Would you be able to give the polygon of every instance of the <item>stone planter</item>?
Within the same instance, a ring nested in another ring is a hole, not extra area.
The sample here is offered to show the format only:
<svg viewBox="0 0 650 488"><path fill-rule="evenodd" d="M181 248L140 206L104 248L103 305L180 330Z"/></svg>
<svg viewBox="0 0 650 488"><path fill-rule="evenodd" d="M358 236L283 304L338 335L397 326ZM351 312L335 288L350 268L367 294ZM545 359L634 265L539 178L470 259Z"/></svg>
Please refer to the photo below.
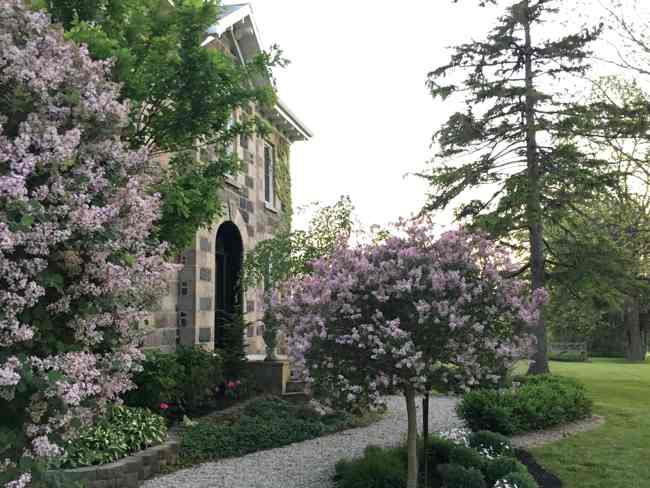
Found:
<svg viewBox="0 0 650 488"><path fill-rule="evenodd" d="M252 373L256 388L262 392L278 396L283 395L286 390L286 385L289 379L289 362L285 360L268 361L264 360L262 361L252 361L248 363L249 368Z"/></svg>
<svg viewBox="0 0 650 488"><path fill-rule="evenodd" d="M160 472L162 467L176 464L180 442L171 436L168 441L160 445L155 446L110 464L80 468L53 471L49 472L55 478L68 483L83 483L86 488L137 488L145 480Z"/></svg>

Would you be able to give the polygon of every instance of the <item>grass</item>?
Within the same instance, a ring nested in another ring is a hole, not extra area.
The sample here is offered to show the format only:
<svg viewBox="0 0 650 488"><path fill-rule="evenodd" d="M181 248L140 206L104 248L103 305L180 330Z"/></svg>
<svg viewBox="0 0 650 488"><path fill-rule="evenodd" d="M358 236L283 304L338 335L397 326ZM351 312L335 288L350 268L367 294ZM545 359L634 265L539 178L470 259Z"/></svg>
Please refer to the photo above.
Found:
<svg viewBox="0 0 650 488"><path fill-rule="evenodd" d="M567 439L532 451L540 463L558 475L563 480L565 488L650 488L650 363L630 363L616 359L593 359L587 363L550 362L552 374L576 378L585 385L595 403L594 413L606 417L605 425L590 432L578 434Z"/></svg>

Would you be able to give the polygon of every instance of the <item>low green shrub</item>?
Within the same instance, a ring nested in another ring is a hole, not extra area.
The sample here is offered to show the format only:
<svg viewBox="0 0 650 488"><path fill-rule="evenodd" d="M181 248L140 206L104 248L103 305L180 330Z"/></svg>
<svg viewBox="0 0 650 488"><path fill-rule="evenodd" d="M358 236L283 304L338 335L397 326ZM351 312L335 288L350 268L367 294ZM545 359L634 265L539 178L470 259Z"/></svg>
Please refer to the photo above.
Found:
<svg viewBox="0 0 650 488"><path fill-rule="evenodd" d="M557 353L549 353L548 356L549 359L554 361L577 362L584 362L590 360L587 352L564 351Z"/></svg>
<svg viewBox="0 0 650 488"><path fill-rule="evenodd" d="M72 468L110 463L125 457L131 454L163 442L167 435L167 426L164 418L145 409L116 406L109 409L106 415L100 418L91 426L82 429L79 436L65 445L65 453L63 459L63 467Z"/></svg>
<svg viewBox="0 0 650 488"><path fill-rule="evenodd" d="M133 380L138 387L125 395L125 403L130 406L147 408L173 418L188 414L197 414L212 406L217 388L223 381L221 357L216 353L206 351L198 347L182 347L171 353L152 351L147 353L143 366L143 370L134 376Z"/></svg>
<svg viewBox="0 0 650 488"><path fill-rule="evenodd" d="M239 456L256 451L284 446L293 443L311 439L350 427L351 417L346 414L335 414L320 416L308 411L305 406L295 405L279 399L259 399L248 404L239 418L228 423L211 420L202 420L181 430L181 442L180 455L182 464L192 464L203 461Z"/></svg>
<svg viewBox="0 0 650 488"><path fill-rule="evenodd" d="M484 430L470 434L469 439L469 446L481 452L484 452L493 457L501 456L510 454L513 450L509 438L499 433Z"/></svg>
<svg viewBox="0 0 650 488"><path fill-rule="evenodd" d="M509 484L504 485L510 487L514 485L518 488L539 488L539 486L532 476L527 472L514 472L507 475L502 479ZM497 483L494 488L500 488Z"/></svg>
<svg viewBox="0 0 650 488"><path fill-rule="evenodd" d="M355 460L342 460L336 463L334 480L337 488L404 488L406 484L407 460L405 450L400 448L386 449L370 446L366 448L363 458Z"/></svg>
<svg viewBox="0 0 650 488"><path fill-rule="evenodd" d="M452 441L433 435L428 438L427 450L428 464L431 466L435 466L439 464L446 464L450 462L450 456L451 452L456 446ZM421 454L418 459L422 460L423 456ZM420 443L420 452L422 452L422 446Z"/></svg>
<svg viewBox="0 0 650 488"><path fill-rule="evenodd" d="M472 468L466 468L457 464L444 464L438 466L438 471L443 481L445 488L487 488L485 480L482 474L478 469Z"/></svg>
<svg viewBox="0 0 650 488"><path fill-rule="evenodd" d="M486 480L490 486L494 485L498 480L506 479L509 474L518 473L528 474L527 468L515 458L507 456L503 456L492 459L486 462L483 472Z"/></svg>
<svg viewBox="0 0 650 488"><path fill-rule="evenodd" d="M519 387L506 390L475 390L464 395L457 408L458 413L473 431L488 430L507 435L544 429L589 417L592 410L592 402L587 396L584 387L573 379L546 375L527 377Z"/></svg>
<svg viewBox="0 0 650 488"><path fill-rule="evenodd" d="M449 464L457 464L466 468L473 468L481 471L485 465L485 458L476 450L466 446L457 445L449 452Z"/></svg>
<svg viewBox="0 0 650 488"><path fill-rule="evenodd" d="M514 480L518 488L538 488L537 484L529 475L526 467L514 458L508 455L513 452L509 442L503 436L489 432L480 432L469 436L471 442L478 446L473 448L458 444L436 435L430 437L428 445L428 486L432 488L493 488L498 480ZM397 486L404 487L407 470L407 451L405 445L397 448L384 449L376 447L369 447L360 459L342 461L337 464L335 480L337 488L380 488ZM424 481L424 462L422 454L423 443L420 439L418 446L418 459L420 463L420 478ZM504 484L503 488L509 487Z"/></svg>

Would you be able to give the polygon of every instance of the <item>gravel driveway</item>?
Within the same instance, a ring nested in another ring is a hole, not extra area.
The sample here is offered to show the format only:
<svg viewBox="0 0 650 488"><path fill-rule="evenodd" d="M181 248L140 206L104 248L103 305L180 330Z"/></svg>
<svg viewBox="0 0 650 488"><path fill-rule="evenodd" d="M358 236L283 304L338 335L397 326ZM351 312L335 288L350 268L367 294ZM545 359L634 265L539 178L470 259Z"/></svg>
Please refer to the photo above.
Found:
<svg viewBox="0 0 650 488"><path fill-rule="evenodd" d="M391 396L387 401L388 411L380 421L368 427L350 430L336 434L275 449L257 452L244 456L201 465L147 481L142 487L147 488L333 488L332 479L335 464L339 459L360 456L367 445L371 444L385 446L396 445L406 438L406 411L404 398ZM445 430L462 425L453 410L457 400L447 397L432 397L430 403L430 431ZM418 401L418 426L421 427L420 414L421 401Z"/></svg>

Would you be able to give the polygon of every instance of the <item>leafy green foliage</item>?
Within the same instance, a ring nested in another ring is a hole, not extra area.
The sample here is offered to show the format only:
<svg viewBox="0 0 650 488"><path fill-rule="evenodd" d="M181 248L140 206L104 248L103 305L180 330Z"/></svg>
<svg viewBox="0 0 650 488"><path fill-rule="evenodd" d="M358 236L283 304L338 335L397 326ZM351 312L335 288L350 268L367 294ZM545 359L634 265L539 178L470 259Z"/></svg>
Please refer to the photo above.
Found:
<svg viewBox="0 0 650 488"><path fill-rule="evenodd" d="M515 485L519 488L537 488L539 486L532 476L527 472L516 471L518 472L508 473L503 479Z"/></svg>
<svg viewBox="0 0 650 488"><path fill-rule="evenodd" d="M403 488L406 484L407 459L405 451L399 448L389 449L383 449L373 446L367 446L363 458L356 460L342 460L336 463L334 480L337 488Z"/></svg>
<svg viewBox="0 0 650 488"><path fill-rule="evenodd" d="M456 445L449 451L449 460L450 464L457 464L467 468L473 468L479 470L484 469L485 461L481 454L476 450L472 448L460 445Z"/></svg>
<svg viewBox="0 0 650 488"><path fill-rule="evenodd" d="M260 119L252 118L232 124L231 116L235 110L253 103L262 106L272 106L275 101L272 68L287 64L277 46L241 64L221 50L203 46L208 28L217 23L220 1L176 0L172 6L165 0L102 0L94 2L75 0L33 0L34 8L46 8L54 19L64 26L68 38L87 45L93 59L114 59L112 75L121 85L121 98L130 100L129 129L126 135L133 148L146 147L155 154L176 153L169 164L162 167L160 183L153 189L163 195L163 216L159 230L160 236L171 245L170 253L178 253L186 247L198 228L211 223L221 210L218 194L225 176L236 172L236 166L225 148L236 136L254 131L264 133L268 126ZM203 162L195 157L197 146L214 148L214 156Z"/></svg>
<svg viewBox="0 0 650 488"><path fill-rule="evenodd" d="M203 161L197 161L193 152L183 152L173 156L165 172L165 178L158 184L156 189L161 195L162 199L161 218L158 222L158 236L173 244L173 252L180 252L192 244L197 229L212 221L216 217L221 215L222 209L221 202L213 196L217 194L215 189L222 188L226 175L235 174L238 170L238 164L230 157L225 157Z"/></svg>
<svg viewBox="0 0 650 488"><path fill-rule="evenodd" d="M469 446L477 450L489 452L491 456L502 456L510 454L514 451L509 439L505 436L496 432L485 430L482 431L474 432L469 436Z"/></svg>
<svg viewBox="0 0 650 488"><path fill-rule="evenodd" d="M182 430L180 455L182 464L191 464L211 460L239 456L260 450L274 448L314 438L346 428L351 425L351 418L345 414L338 414L322 417L305 407L294 405L279 399L273 400L260 399L250 403L239 418L231 423L220 423L208 420L203 420Z"/></svg>
<svg viewBox="0 0 650 488"><path fill-rule="evenodd" d="M515 479L528 479L529 475L525 466L511 456L513 452L507 438L493 432L483 431L471 435L469 441L477 447L471 448L434 435L430 436L427 449L429 467L427 485L432 488L469 488L492 487L498 479L507 479L511 476ZM379 488L399 486L403 488L406 482L407 462L407 450L405 446L394 448L382 448L369 446L362 458L337 462L335 480L337 488L369 487ZM421 466L423 462L422 450L424 443L420 442L418 446L418 458ZM538 488L534 480L532 485L523 484L521 486Z"/></svg>
<svg viewBox="0 0 650 488"><path fill-rule="evenodd" d="M510 4L485 39L456 46L448 63L429 73L429 87L433 96L442 100L457 95L465 102L466 110L453 114L434 136L440 148L426 177L432 184L426 211L442 209L463 199L457 210L457 218L470 220L473 225L487 231L493 236L509 240L515 248L528 257L528 264L521 272L529 271L533 290L545 286L548 260L544 226L560 222L575 205L587 203L607 188L615 188L622 170L586 141L586 136L610 138L639 132L639 127L633 123L639 107L629 104L621 106L604 101L598 104L576 103L577 96L563 92L564 80L588 74L589 47L600 37L603 27L599 25L572 33L551 37L545 27L564 6L557 0L524 0ZM542 320L534 330L537 341L535 360L529 368L532 373L548 372L546 353L546 329ZM485 198L462 199L469 190L481 187L487 189Z"/></svg>
<svg viewBox="0 0 650 488"><path fill-rule="evenodd" d="M555 361L581 362L589 361L588 353L584 352L562 351L555 353L549 353L549 359Z"/></svg>
<svg viewBox="0 0 650 488"><path fill-rule="evenodd" d="M243 314L237 311L230 319L223 324L223 343L218 351L223 359L223 375L226 380L237 380L242 378L246 375L247 369L247 361L244 342L244 336L246 325Z"/></svg>
<svg viewBox="0 0 650 488"><path fill-rule="evenodd" d="M290 220L285 221L285 226L270 239L259 242L253 250L246 255L244 266L245 286L263 286L267 293L267 308L271 291L286 280L310 274L312 261L330 255L341 242L347 242L352 232L352 215L354 208L349 197L343 196L335 204L322 207L316 211L309 224L307 230L291 230ZM275 351L280 324L269 314L264 315L264 340L269 352ZM284 177L286 184L290 185L288 172ZM285 159L288 163L288 154Z"/></svg>
<svg viewBox="0 0 650 488"><path fill-rule="evenodd" d="M354 208L349 197L343 195L336 203L322 207L316 210L308 225L307 230L299 230L291 231L288 227L278 233L270 239L258 243L253 251L246 256L245 267L246 286L256 286L263 285L267 290L271 290L284 281L309 274L311 270L311 263L316 260L330 255L341 242L347 242L352 232L352 215Z"/></svg>
<svg viewBox="0 0 650 488"><path fill-rule="evenodd" d="M507 390L475 390L464 395L457 408L460 415L472 430L490 430L506 435L545 429L591 416L592 402L587 396L584 387L575 380L559 377L542 375L538 377L528 379L518 388Z"/></svg>
<svg viewBox="0 0 650 488"><path fill-rule="evenodd" d="M438 471L443 481L445 487L450 488L488 488L481 472L477 469L464 467L458 464L444 464L439 466L438 467Z"/></svg>
<svg viewBox="0 0 650 488"><path fill-rule="evenodd" d="M512 473L519 473L524 475L528 475L527 468L515 458L507 456L503 456L487 461L483 470L488 486L493 486L496 481L506 479Z"/></svg>
<svg viewBox="0 0 650 488"><path fill-rule="evenodd" d="M63 467L72 468L110 463L151 446L163 442L167 434L167 427L164 418L145 409L116 406L110 408L106 416L97 420L92 426L82 429L79 436L65 445L65 453L63 459Z"/></svg>
<svg viewBox="0 0 650 488"><path fill-rule="evenodd" d="M221 383L223 379L222 368L222 358L216 353L206 351L198 347L181 347L171 354L158 351L147 352L142 371L134 376L134 381L137 387L125 396L126 403L131 406L146 407L173 417L200 412L211 405L216 393L216 389ZM161 409L161 404L166 406Z"/></svg>
<svg viewBox="0 0 650 488"><path fill-rule="evenodd" d="M431 434L428 441L427 448L428 466L436 466L440 464L446 464L450 462L451 451L457 446L451 441ZM423 456L418 456L421 466L424 460Z"/></svg>

